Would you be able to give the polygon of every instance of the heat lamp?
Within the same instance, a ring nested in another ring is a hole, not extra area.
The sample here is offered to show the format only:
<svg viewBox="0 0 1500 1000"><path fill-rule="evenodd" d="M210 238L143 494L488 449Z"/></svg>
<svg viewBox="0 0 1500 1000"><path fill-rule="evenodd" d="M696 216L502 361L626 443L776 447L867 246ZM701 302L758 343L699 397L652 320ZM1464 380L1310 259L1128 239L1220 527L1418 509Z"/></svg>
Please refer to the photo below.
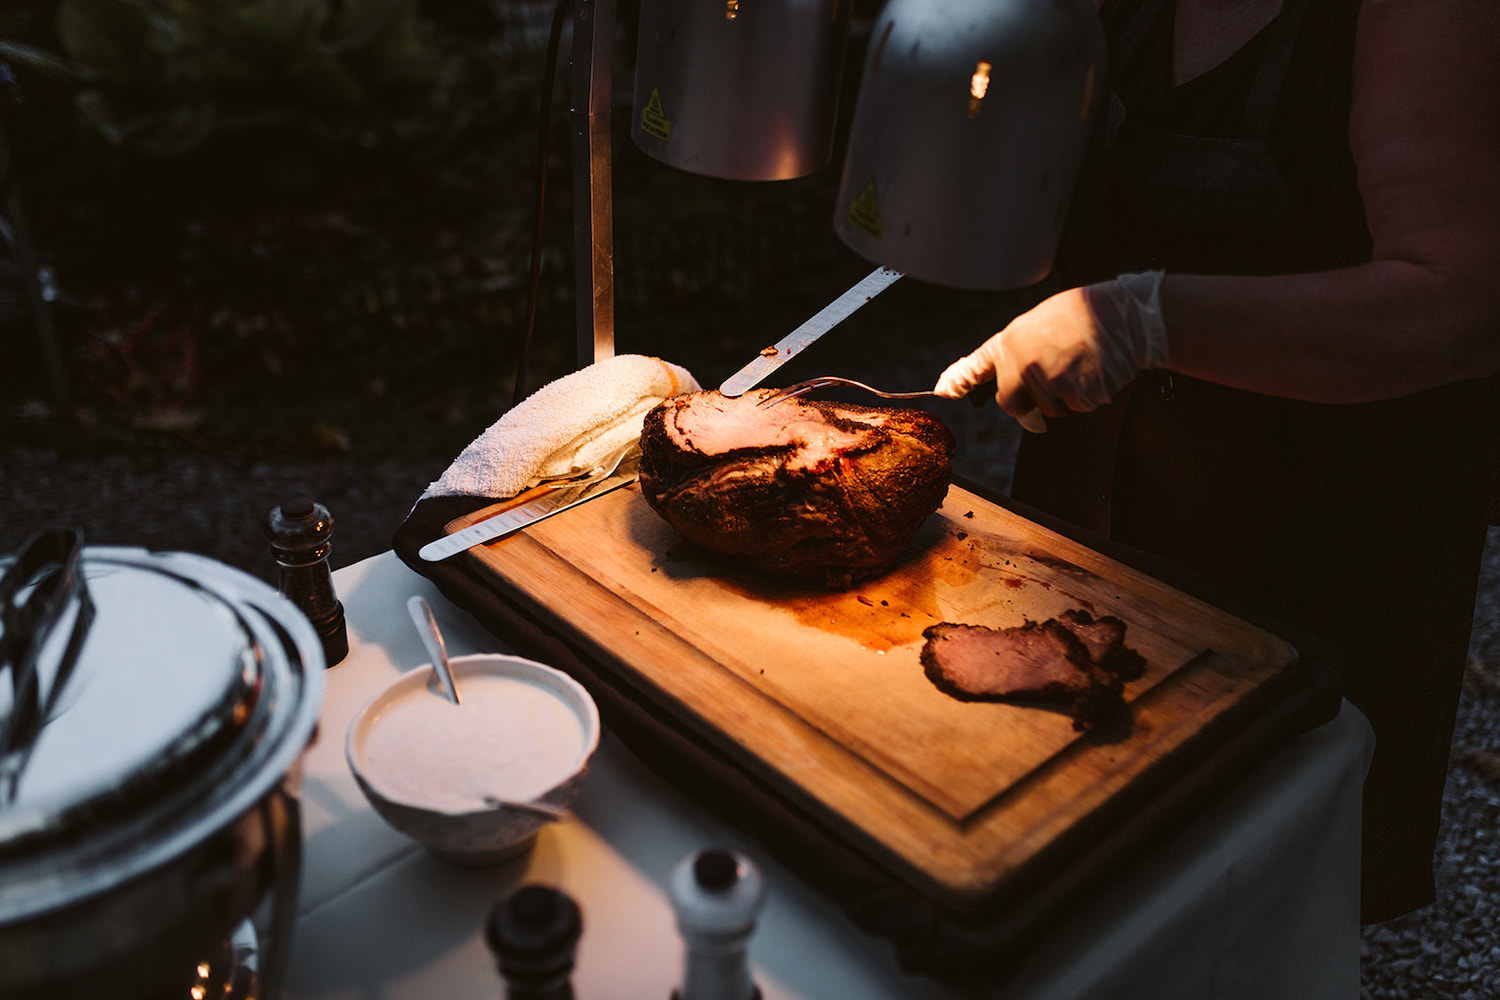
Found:
<svg viewBox="0 0 1500 1000"><path fill-rule="evenodd" d="M839 91L850 26L851 0L642 0L638 35L631 134L635 145L653 159L690 172L731 180L783 180L807 175L827 165L832 156Z"/></svg>
<svg viewBox="0 0 1500 1000"><path fill-rule="evenodd" d="M1050 270L1104 80L1105 42L1092 0L887 0L872 29L834 213L834 229L850 249L883 266L935 284L978 290L1009 290L1035 284ZM852 0L641 0L631 131L634 144L656 160L694 173L734 180L775 180L804 176L831 161L843 61L850 29ZM574 46L574 186L580 364L613 356L612 253L608 104L615 0L576 0Z"/></svg>
<svg viewBox="0 0 1500 1000"><path fill-rule="evenodd" d="M834 217L835 231L852 250L873 261L925 281L971 290L1012 290L1034 284L1049 274L1085 150L1093 112L1102 94L1106 53L1103 31L1091 0L889 0L873 26L846 152Z"/></svg>

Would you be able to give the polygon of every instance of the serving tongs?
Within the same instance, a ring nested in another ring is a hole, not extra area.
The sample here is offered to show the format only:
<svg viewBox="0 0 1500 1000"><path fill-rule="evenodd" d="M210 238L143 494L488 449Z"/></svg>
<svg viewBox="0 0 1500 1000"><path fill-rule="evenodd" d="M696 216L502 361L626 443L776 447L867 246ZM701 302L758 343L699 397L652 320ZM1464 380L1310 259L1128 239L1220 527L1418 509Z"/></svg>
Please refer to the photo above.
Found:
<svg viewBox="0 0 1500 1000"><path fill-rule="evenodd" d="M80 569L83 546L82 532L75 528L53 528L34 536L0 578L0 675L8 671L11 677L11 702L7 714L0 718L0 803L13 801L31 750L75 666L95 612ZM44 698L38 672L39 654L74 603L77 607L68 639Z"/></svg>
<svg viewBox="0 0 1500 1000"><path fill-rule="evenodd" d="M820 389L839 386L856 388L880 397L890 399L909 399L939 396L934 390L899 392L882 390L851 379L833 376L823 376L805 380L786 387L757 403L757 407L769 407ZM992 379L975 387L966 396L974 407L982 406L986 399L993 397L996 384Z"/></svg>

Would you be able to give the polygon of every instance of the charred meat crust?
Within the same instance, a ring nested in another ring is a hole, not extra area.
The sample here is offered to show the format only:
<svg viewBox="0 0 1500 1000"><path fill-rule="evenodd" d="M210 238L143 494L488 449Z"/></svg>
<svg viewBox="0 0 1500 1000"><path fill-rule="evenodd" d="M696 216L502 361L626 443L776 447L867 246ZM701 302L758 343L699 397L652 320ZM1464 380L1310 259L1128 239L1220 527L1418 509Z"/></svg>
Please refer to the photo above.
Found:
<svg viewBox="0 0 1500 1000"><path fill-rule="evenodd" d="M953 436L941 422L924 411L793 400L756 411L751 409L762 390L738 403L710 390L667 399L644 417L640 487L649 504L689 541L767 573L815 579L837 588L881 573L900 555L927 515L939 507L950 483Z"/></svg>

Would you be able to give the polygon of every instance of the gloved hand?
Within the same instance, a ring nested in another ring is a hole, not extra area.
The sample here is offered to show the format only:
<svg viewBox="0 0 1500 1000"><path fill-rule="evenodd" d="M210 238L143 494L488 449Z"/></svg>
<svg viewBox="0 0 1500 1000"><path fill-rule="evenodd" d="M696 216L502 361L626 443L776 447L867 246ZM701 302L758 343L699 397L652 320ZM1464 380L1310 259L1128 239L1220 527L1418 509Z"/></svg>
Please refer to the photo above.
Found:
<svg viewBox="0 0 1500 1000"><path fill-rule="evenodd" d="M1015 319L969 355L953 363L940 375L934 390L940 396L959 398L987 380L996 380L996 402L1028 430L1038 434L1047 430L1043 416L1060 417L1070 412L1089 412L1108 402L1142 370L1167 366L1167 339L1160 303L1160 287L1165 272L1122 275L1115 279L1058 293Z"/></svg>

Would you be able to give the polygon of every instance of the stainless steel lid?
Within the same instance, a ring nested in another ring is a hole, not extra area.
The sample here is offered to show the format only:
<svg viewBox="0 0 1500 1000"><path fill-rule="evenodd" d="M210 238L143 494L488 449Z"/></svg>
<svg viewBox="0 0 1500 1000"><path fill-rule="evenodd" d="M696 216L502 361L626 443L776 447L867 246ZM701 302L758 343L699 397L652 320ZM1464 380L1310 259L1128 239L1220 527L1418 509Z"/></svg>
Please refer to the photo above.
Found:
<svg viewBox="0 0 1500 1000"><path fill-rule="evenodd" d="M293 767L312 735L322 698L323 662L320 642L306 617L269 585L202 556L130 548L88 547L73 555L76 581L69 581L62 561L30 568L17 559L0 559L0 570L10 570L4 627L0 677L0 782L0 926L70 904L163 864L246 812ZM28 704L37 705L38 726L24 725ZM31 602L50 602L55 607L26 609Z"/></svg>

